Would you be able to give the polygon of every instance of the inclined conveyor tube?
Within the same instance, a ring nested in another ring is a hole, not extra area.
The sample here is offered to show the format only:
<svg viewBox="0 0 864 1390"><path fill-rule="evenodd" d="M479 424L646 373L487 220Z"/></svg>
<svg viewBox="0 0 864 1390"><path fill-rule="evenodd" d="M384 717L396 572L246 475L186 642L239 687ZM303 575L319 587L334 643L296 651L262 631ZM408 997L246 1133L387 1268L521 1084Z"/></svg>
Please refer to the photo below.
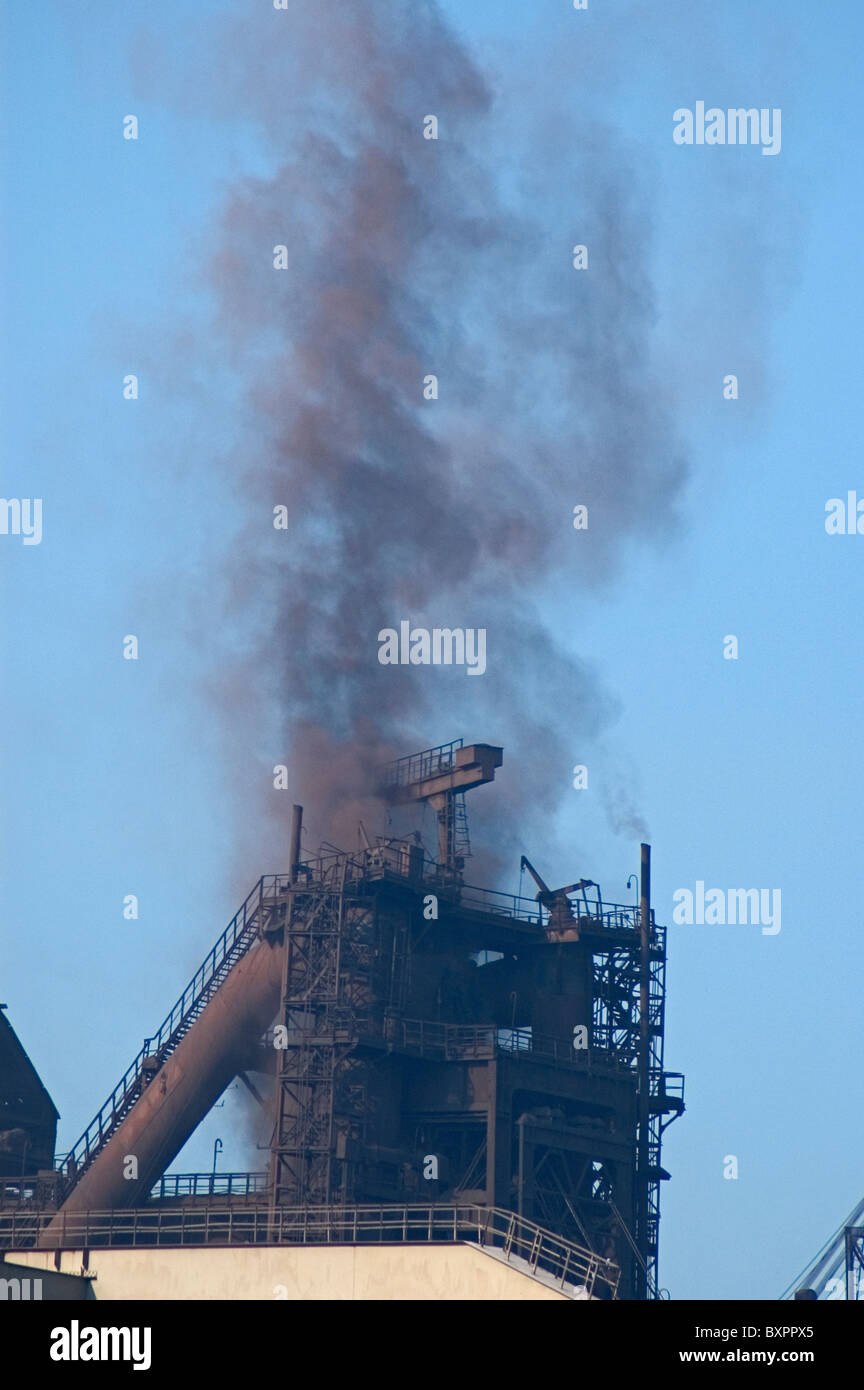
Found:
<svg viewBox="0 0 864 1390"><path fill-rule="evenodd" d="M39 1244L54 1246L61 1243L63 1216L68 1213L132 1207L146 1204L149 1192L235 1076L248 1065L248 1058L263 1033L270 1027L278 1011L281 996L283 951L280 939L257 941L233 968L175 1051L165 1060L121 1124L80 1179L43 1234ZM137 1158L137 1177L127 1177L129 1156Z"/></svg>

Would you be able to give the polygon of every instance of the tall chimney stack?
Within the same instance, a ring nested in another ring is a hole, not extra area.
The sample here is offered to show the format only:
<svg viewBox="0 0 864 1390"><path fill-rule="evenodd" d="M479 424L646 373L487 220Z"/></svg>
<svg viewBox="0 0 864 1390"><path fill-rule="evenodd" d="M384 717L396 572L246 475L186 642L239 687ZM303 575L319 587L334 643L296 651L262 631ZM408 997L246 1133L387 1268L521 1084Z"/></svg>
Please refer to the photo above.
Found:
<svg viewBox="0 0 864 1390"><path fill-rule="evenodd" d="M300 805L294 804L292 808L290 828L289 861L289 874L291 883L295 884L297 877L297 867L300 861L301 847L301 840L303 809Z"/></svg>

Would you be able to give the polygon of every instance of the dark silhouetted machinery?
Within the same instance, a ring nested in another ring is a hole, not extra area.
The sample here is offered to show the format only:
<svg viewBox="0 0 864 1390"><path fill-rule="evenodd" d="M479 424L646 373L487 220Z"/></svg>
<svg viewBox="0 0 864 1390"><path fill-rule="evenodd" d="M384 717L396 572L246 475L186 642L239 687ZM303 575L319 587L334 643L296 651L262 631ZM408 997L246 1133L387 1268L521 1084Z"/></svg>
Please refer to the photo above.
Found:
<svg viewBox="0 0 864 1390"><path fill-rule="evenodd" d="M51 1168L53 1164L58 1113L39 1076L6 1016L4 1003L0 1008L0 1178L15 1180L24 1175Z"/></svg>
<svg viewBox="0 0 864 1390"><path fill-rule="evenodd" d="M552 891L524 857L539 890L536 901L470 886L463 881L468 840L463 794L494 779L502 749L458 741L398 760L382 770L378 794L393 806L427 801L438 815L438 853L432 860L415 839L362 837L363 849L301 853L302 808L294 807L288 873L261 877L155 1036L150 1038L60 1167L57 1210L42 1223L39 1244L59 1243L76 1212L147 1211L172 1202L207 1200L194 1189L168 1197L162 1175L193 1131L235 1076L269 1072L273 1123L268 1173L235 1200L284 1223L285 1213L338 1211L344 1239L348 1212L370 1211L486 1211L518 1219L591 1255L595 1270L606 1271L592 1288L627 1298L655 1297L663 1129L683 1111L683 1078L663 1070L665 934L650 910L650 850L642 846L641 901L629 906L606 904L590 879ZM267 1089L260 1080L248 1083L256 1096Z"/></svg>

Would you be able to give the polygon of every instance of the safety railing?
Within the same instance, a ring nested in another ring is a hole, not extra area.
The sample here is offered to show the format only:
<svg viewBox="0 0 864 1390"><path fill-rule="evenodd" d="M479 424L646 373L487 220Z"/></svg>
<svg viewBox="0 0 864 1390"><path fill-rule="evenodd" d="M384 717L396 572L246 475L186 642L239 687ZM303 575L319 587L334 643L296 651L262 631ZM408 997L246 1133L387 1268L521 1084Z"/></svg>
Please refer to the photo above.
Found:
<svg viewBox="0 0 864 1390"><path fill-rule="evenodd" d="M525 1273L568 1292L583 1290L588 1297L615 1298L621 1273L617 1265L510 1211L494 1207L418 1205L263 1208L180 1206L105 1212L62 1212L52 1233L51 1248L94 1250L115 1247L191 1246L429 1244L470 1243L489 1250ZM36 1216L0 1212L0 1247L11 1250L39 1249L43 1228L53 1219L49 1213Z"/></svg>
<svg viewBox="0 0 864 1390"><path fill-rule="evenodd" d="M571 1042L554 1036L538 1034L529 1028L503 1029L492 1024L456 1025L433 1021L388 1018L384 1025L384 1037L394 1048L436 1060L465 1060L491 1058L499 1053L516 1059L537 1060L557 1066L606 1071L628 1069L619 1058L597 1048L575 1048Z"/></svg>
<svg viewBox="0 0 864 1390"><path fill-rule="evenodd" d="M253 944L265 914L279 890L277 875L270 875L260 879L208 954L155 1035L145 1040L144 1045L100 1109L59 1166L68 1184L77 1181L127 1113L141 1092L145 1073L145 1059L154 1058L159 1064L168 1056L206 1005L228 972Z"/></svg>
<svg viewBox="0 0 864 1390"><path fill-rule="evenodd" d="M293 887L286 875L270 875L260 878L181 995L155 1035L145 1040L143 1047L59 1167L68 1189L79 1179L134 1104L146 1084L149 1058L156 1069L180 1042L231 969L253 944L275 902ZM313 888L319 893L332 884L348 889L383 872L407 878L415 871L409 844L390 840L371 850L349 855L335 849L303 862L301 869L305 882L299 889ZM533 900L461 884L457 890L460 911L482 911L540 927L548 921L548 912ZM635 906L592 904L584 920L615 932L622 932L632 939L639 929L639 912ZM457 741L415 756L427 762L452 757L461 744ZM652 943L655 951L665 952L665 930L654 926L652 913ZM434 870L426 860L423 867L424 881L434 882Z"/></svg>
<svg viewBox="0 0 864 1390"><path fill-rule="evenodd" d="M376 783L382 789L398 786L405 786L453 770L456 752L464 746L461 738L448 743L400 758L380 767L376 774Z"/></svg>
<svg viewBox="0 0 864 1390"><path fill-rule="evenodd" d="M0 1210L18 1209L39 1211L52 1209L57 1205L58 1197L59 1174L55 1172L44 1173L0 1180Z"/></svg>
<svg viewBox="0 0 864 1390"><path fill-rule="evenodd" d="M167 1174L151 1189L150 1200L161 1200L190 1197L211 1196L237 1196L260 1195L268 1191L268 1175L266 1171L255 1172Z"/></svg>
<svg viewBox="0 0 864 1390"><path fill-rule="evenodd" d="M414 1053L432 1059L454 1060L491 1058L495 1054L497 1030L493 1025L452 1025L433 1021L388 1019L385 1036L398 1050Z"/></svg>
<svg viewBox="0 0 864 1390"><path fill-rule="evenodd" d="M305 855L300 865L304 886L332 882L338 872L347 888L364 881L384 877L409 880L417 871L416 845L396 838L381 839L375 847L351 853L325 846L315 855ZM501 892L463 883L442 885L439 878L440 866L424 854L422 868L422 882L442 894L445 899L456 901L461 912L478 912L537 927L544 927L549 923L550 911L533 898ZM580 899L573 903L579 919L593 927L625 935L631 938L638 936L640 925L639 907L635 905L612 904ZM665 943L665 929L657 926L651 910L652 948L663 950ZM290 885L285 877L279 883L286 888Z"/></svg>

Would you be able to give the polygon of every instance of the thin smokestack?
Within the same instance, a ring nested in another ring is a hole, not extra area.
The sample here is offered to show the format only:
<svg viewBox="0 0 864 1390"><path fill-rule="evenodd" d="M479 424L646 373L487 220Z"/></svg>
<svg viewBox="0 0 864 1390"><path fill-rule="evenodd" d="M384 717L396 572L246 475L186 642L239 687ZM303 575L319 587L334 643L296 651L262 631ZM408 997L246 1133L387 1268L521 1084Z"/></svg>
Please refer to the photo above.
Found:
<svg viewBox="0 0 864 1390"><path fill-rule="evenodd" d="M639 1024L638 1089L637 1198L637 1238L646 1249L648 1218L648 1173L650 1160L649 1129L651 1038L650 1015L651 947L651 847L644 842L640 847L640 903L639 926L640 931ZM644 1286L642 1296L646 1296Z"/></svg>
<svg viewBox="0 0 864 1390"><path fill-rule="evenodd" d="M289 843L289 872L291 884L297 881L297 867L300 860L303 811L302 805L294 804L292 808Z"/></svg>

